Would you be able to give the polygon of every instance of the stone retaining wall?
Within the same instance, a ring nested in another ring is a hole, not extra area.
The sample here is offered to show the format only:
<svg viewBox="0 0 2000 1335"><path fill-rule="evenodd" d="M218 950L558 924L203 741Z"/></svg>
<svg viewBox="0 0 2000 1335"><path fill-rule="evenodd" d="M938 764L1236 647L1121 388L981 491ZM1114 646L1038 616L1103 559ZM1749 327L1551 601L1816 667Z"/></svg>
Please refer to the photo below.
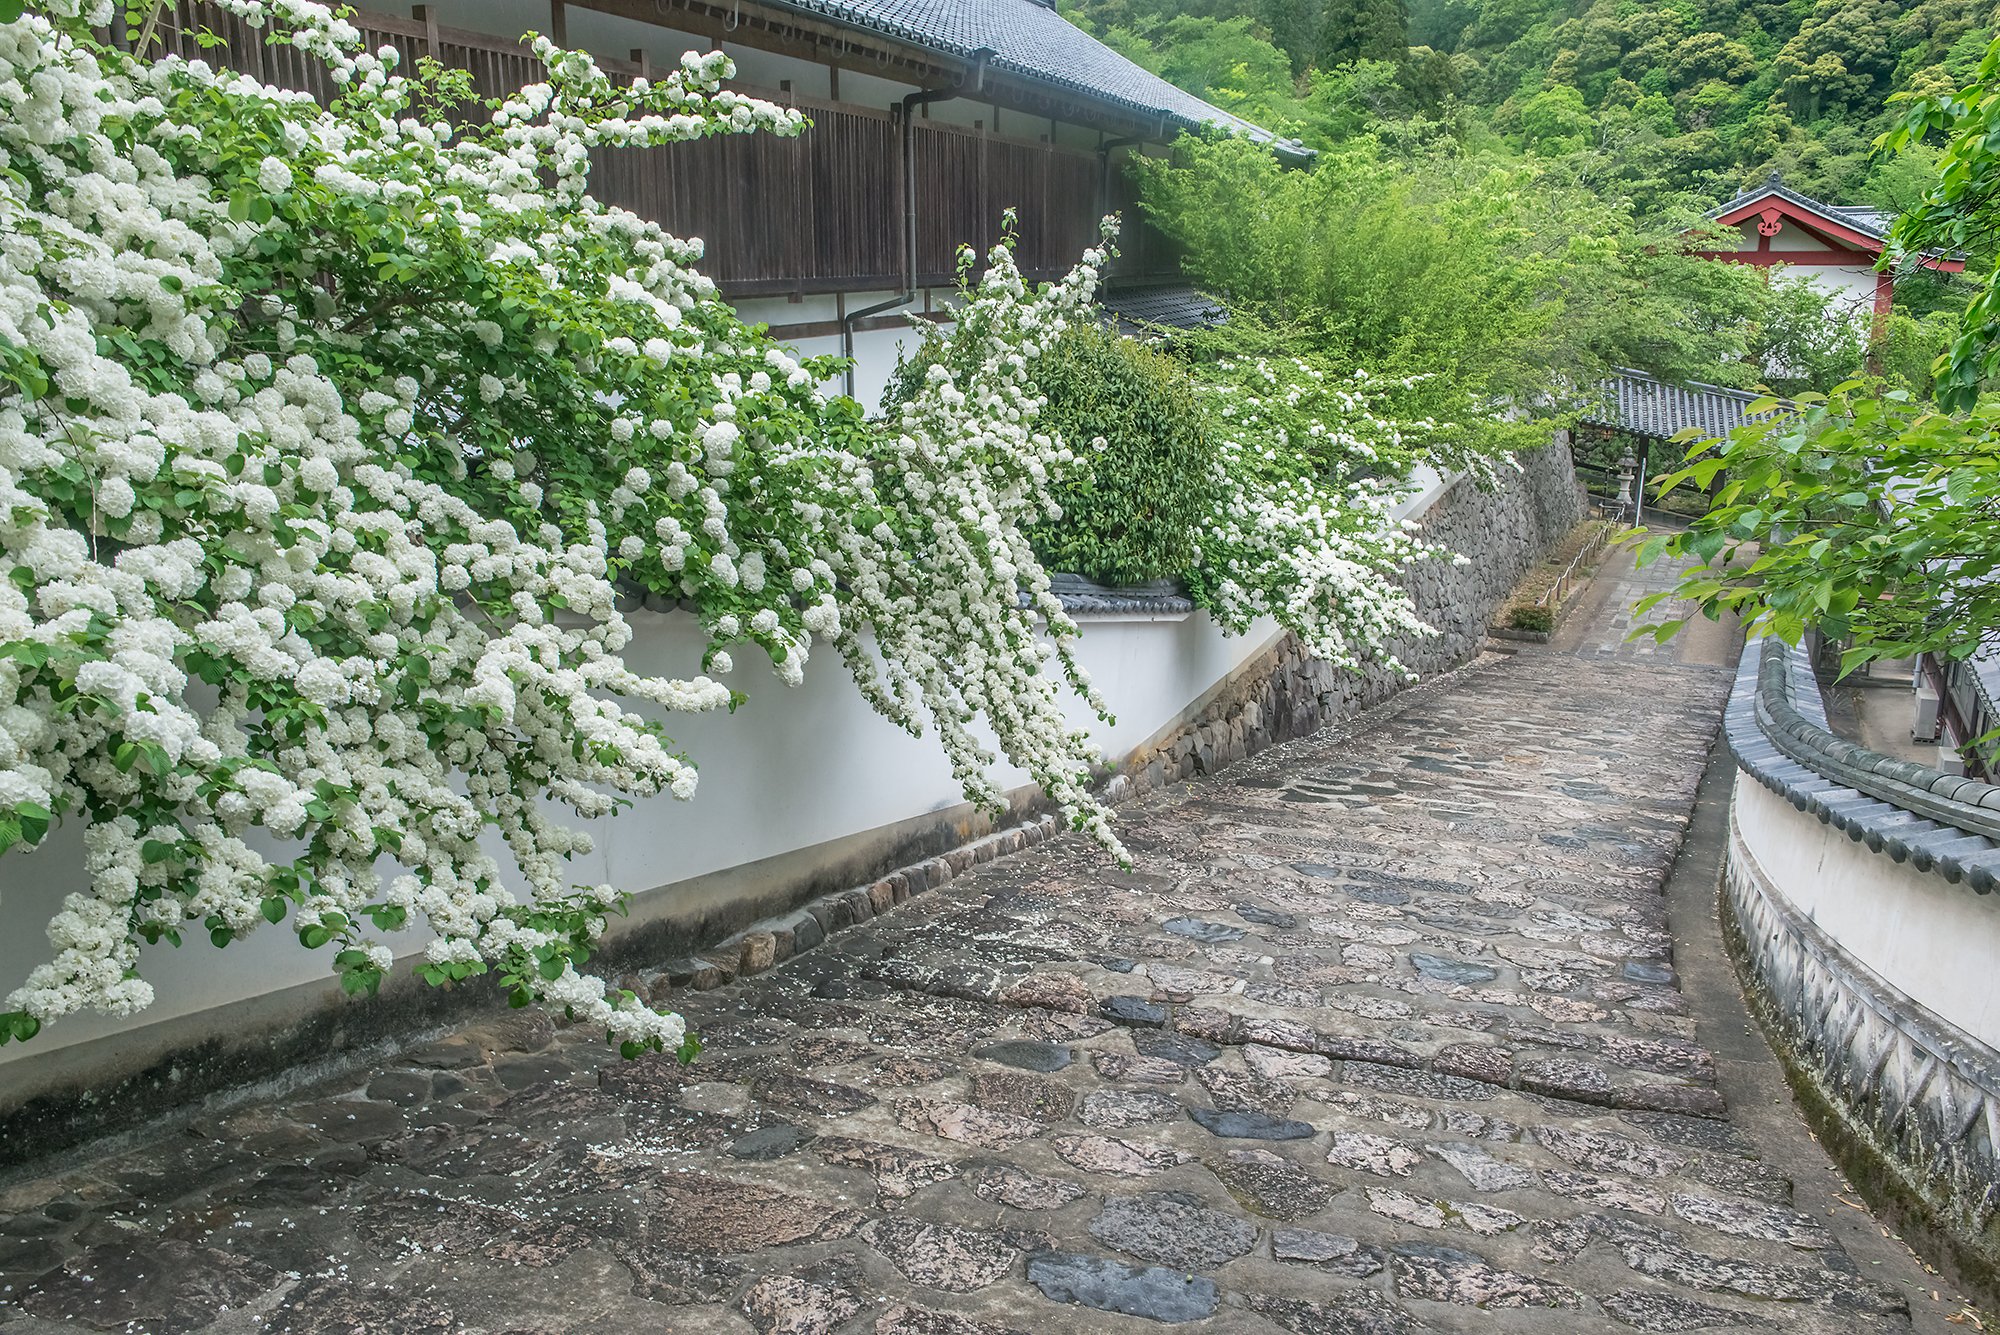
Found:
<svg viewBox="0 0 2000 1335"><path fill-rule="evenodd" d="M1468 558L1464 565L1428 561L1406 572L1404 583L1424 620L1439 632L1434 636L1395 641L1390 649L1420 680L1468 663L1482 648L1490 618L1525 574L1585 516L1585 495L1575 475L1566 438L1520 457L1520 466L1484 489L1469 478L1457 479L1416 521L1422 538ZM1306 654L1289 633L1218 688L1189 725L1131 755L1125 768L1134 783L1148 787L1216 769L1277 742L1305 736L1328 724L1352 717L1404 689L1410 678L1379 662L1360 673L1344 672Z"/></svg>

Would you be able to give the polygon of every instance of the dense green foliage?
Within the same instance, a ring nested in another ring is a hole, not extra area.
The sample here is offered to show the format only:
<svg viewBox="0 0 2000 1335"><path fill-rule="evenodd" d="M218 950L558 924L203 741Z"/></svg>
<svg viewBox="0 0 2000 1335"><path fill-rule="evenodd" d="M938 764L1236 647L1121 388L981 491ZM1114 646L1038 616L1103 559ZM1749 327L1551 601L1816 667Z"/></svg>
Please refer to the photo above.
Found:
<svg viewBox="0 0 2000 1335"><path fill-rule="evenodd" d="M1904 393L1874 394L1857 386L1747 429L1696 459L1680 475L1703 485L1723 473L1715 505L1687 534L1650 538L1643 559L1667 552L1704 561L1672 591L1641 603L1642 612L1668 598L1691 599L1702 612L1742 612L1750 626L1795 642L1811 626L1845 643L1847 665L1926 650L1957 658L2000 642L2000 400L1987 395L1967 414L1955 416L1918 406ZM1662 638L1679 628L1676 620L1653 627Z"/></svg>
<svg viewBox="0 0 2000 1335"><path fill-rule="evenodd" d="M1326 150L1311 172L1289 170L1247 141L1184 141L1173 157L1139 163L1147 212L1184 250L1188 274L1232 306L1226 352L1306 356L1337 370L1418 383L1393 394L1389 406L1400 422L1425 422L1433 440L1485 450L1546 440L1549 418L1560 417L1612 367L1636 367L1672 379L1796 390L1836 382L1862 369L1866 347L1854 326L1830 314L1824 297L1800 283L1769 284L1759 271L1699 258L1707 226L1698 209L1680 206L1644 217L1565 165L1469 155L1444 147L1391 157L1370 139Z"/></svg>
<svg viewBox="0 0 2000 1335"><path fill-rule="evenodd" d="M1063 517L1030 530L1030 537L1046 565L1117 586L1180 575L1194 562L1196 526L1214 507L1215 446L1212 431L1186 374L1163 354L1145 344L1098 328L1072 329L1034 365L1035 382L1048 400L1038 424L1059 434L1080 452L1097 440L1084 467L1055 490Z"/></svg>
<svg viewBox="0 0 2000 1335"><path fill-rule="evenodd" d="M1908 358L1939 335L1949 339L1949 351L1937 361L1936 407L1906 392L1857 381L1736 432L1726 442L1693 447L1688 467L1667 481L1720 482L1713 507L1687 533L1651 538L1641 555L1689 555L1701 562L1670 594L1648 600L1642 610L1672 596L1711 616L1740 612L1750 624L1794 642L1813 627L1842 642L1845 667L1924 651L1955 659L2000 646L2000 395L1992 384L2000 365L2000 300L1990 279L1979 285L1958 319L1928 316L1929 335L1891 328L1890 353ZM1912 101L1882 145L1891 152L1929 139L1944 145L1939 172L1921 201L1898 221L1895 234L1905 247L1980 247L2000 226L2000 154L1995 149L2000 46L1994 47L1964 90ZM1671 619L1652 628L1663 639L1678 627Z"/></svg>
<svg viewBox="0 0 2000 1335"><path fill-rule="evenodd" d="M1870 141L1889 126L1888 99L1901 91L1934 96L1969 79L1993 33L1992 5L1972 0L1513 0L1089 0L1073 0L1064 11L1134 58L1213 101L1323 148L1377 122L1399 137L1437 132L1551 158L1587 151L1611 180L1642 199L1683 190L1720 199L1775 169L1806 193L1900 209L1916 201L1927 175L1928 156L1872 161Z"/></svg>
<svg viewBox="0 0 2000 1335"><path fill-rule="evenodd" d="M1944 96L1971 78L1994 31L1993 5L1963 0L1368 0L1066 0L1066 12L1129 56L1210 101L1311 146L1336 164L1332 183L1294 188L1280 211L1287 227L1300 216L1295 199L1317 194L1314 247L1366 278L1385 222L1404 240L1455 246L1479 211L1506 214L1500 230L1421 275L1442 285L1474 272L1467 324L1488 348L1509 343L1515 318L1494 323L1492 298L1524 276L1511 262L1494 271L1457 258L1506 248L1559 261L1564 275L1530 285L1538 302L1560 287L1561 314L1537 313L1558 340L1591 355L1552 363L1559 377L1590 362L1635 365L1668 378L1821 390L1868 369L1863 340L1832 335L1825 303L1688 265L1684 234L1717 204L1776 171L1789 186L1822 199L1900 211L1915 205L1936 175L1937 145L1911 134L1876 154L1874 140L1898 126L1902 96ZM1920 270L1898 277L1896 307L1874 368L1923 396L1942 329L1928 316L1963 303L1956 281ZM1242 269L1272 273L1298 254L1251 243L1224 261L1219 244L1201 246L1200 278L1243 294ZM1276 219L1237 199L1204 217L1157 197L1180 233L1248 226L1282 236ZM1437 299L1416 288L1406 249L1379 274L1383 298L1405 311ZM1441 331L1414 310L1394 323L1413 340ZM1960 241L1981 273L1993 262L1989 237ZM1539 334L1520 346L1527 364L1547 346ZM1413 202L1422 216L1405 224L1391 215ZM1394 376L1422 361L1373 364ZM1247 163L1214 189L1241 187ZM1470 185L1475 197L1461 209L1450 198ZM1351 289L1325 289L1352 310Z"/></svg>
<svg viewBox="0 0 2000 1335"><path fill-rule="evenodd" d="M1182 576L1195 564L1197 530L1216 505L1216 448L1212 423L1186 370L1154 347L1096 326L1072 327L1031 365L1034 382L1047 400L1036 425L1072 444L1081 461L1054 489L1062 516L1034 526L1028 534L1046 566L1116 586ZM916 348L901 360L885 397L892 406L906 401L923 383L932 366L953 359L955 347L930 329Z"/></svg>
<svg viewBox="0 0 2000 1335"><path fill-rule="evenodd" d="M1975 80L1969 86L1912 102L1882 141L1886 151L1919 149L1927 142L1943 142L1935 176L1924 196L1897 221L1894 236L1906 250L1944 249L1991 255L2000 230L2000 98L2000 45L1998 41L1981 60ZM1937 369L1936 394L1947 409L1969 409L2000 370L2000 270L1990 269L1962 313L1956 335Z"/></svg>

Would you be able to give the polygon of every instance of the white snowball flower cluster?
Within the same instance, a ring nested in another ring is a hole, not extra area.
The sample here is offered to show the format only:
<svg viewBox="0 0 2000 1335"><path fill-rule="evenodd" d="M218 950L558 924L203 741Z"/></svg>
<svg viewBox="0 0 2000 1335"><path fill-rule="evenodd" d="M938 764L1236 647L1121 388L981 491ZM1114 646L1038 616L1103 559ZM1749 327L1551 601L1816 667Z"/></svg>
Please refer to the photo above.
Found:
<svg viewBox="0 0 2000 1335"><path fill-rule="evenodd" d="M532 325L518 301L566 251L591 251L581 274L615 272L643 297L649 326L670 329L713 288L682 267L695 250L580 197L581 166L599 145L664 143L722 131L800 129L798 113L720 91L726 61L698 56L650 87L616 88L584 57L543 48L550 80L505 101L490 126L459 133L422 119L392 51L362 53L354 27L307 0L222 0L225 8L324 62L345 95L331 108L196 60L139 61L101 45L76 5L49 4L0 28L0 574L0 840L0 850L37 845L57 818L85 821L92 883L48 924L54 955L0 1004L0 1042L83 1008L130 1014L152 997L136 970L139 947L198 924L217 944L287 918L307 947L329 945L348 988L373 990L392 956L363 933L421 921L438 935L422 973L439 983L493 970L518 996L543 998L604 1029L628 1051L680 1045L681 1025L577 972L619 897L568 886L564 864L590 842L550 814L608 815L625 795L692 795L696 773L663 736L660 714L725 707L732 694L710 678L645 679L629 669L602 524L563 525L514 492L496 506L465 461L520 437L550 402L503 353L559 344L587 363L607 342L586 320ZM509 870L481 842L489 831L509 850ZM439 77L430 92L448 102L458 86Z"/></svg>
<svg viewBox="0 0 2000 1335"><path fill-rule="evenodd" d="M1061 440L1034 427L1045 401L1030 378L1030 365L1076 320L1087 319L1107 247L1092 248L1062 281L1033 290L1013 261L1011 212L1003 241L988 254L986 271L972 283L972 252L960 256L964 297L938 363L903 404L868 466L850 471L858 505L841 506L839 517L880 516L873 524L846 523L827 557L846 594L841 623L825 628L876 708L916 732L928 714L969 797L996 810L1006 799L988 774L995 758L972 730L975 719L991 728L1008 759L1029 772L1072 822L1123 859L1107 813L1087 788L1096 752L1087 732L1069 724L1061 706L1064 690L1073 691L1102 719L1111 716L1072 653L1077 633L1026 537L1027 528L1061 513L1051 491L1076 458Z"/></svg>
<svg viewBox="0 0 2000 1335"><path fill-rule="evenodd" d="M742 323L694 268L702 249L585 193L592 151L752 130L798 133L799 113L724 91L725 57L692 54L663 79L616 86L585 56L537 43L548 78L499 102L487 121L449 114L468 82L361 49L354 27L310 0L222 0L226 9L324 63L341 95L331 106L195 60L140 61L100 45L81 16L50 1L0 30L0 565L0 818L0 847L34 848L57 818L85 822L94 882L49 924L54 955L3 1003L0 1042L84 1007L127 1013L148 1004L138 947L199 925L215 943L285 922L357 991L377 987L391 955L366 933L423 924L436 934L417 971L440 984L483 974L604 1028L627 1052L679 1045L681 1025L579 973L619 896L566 883L565 862L590 842L551 813L603 818L633 795L693 796L697 774L660 730L665 715L734 705L732 647L749 640L795 685L814 639L834 642L873 703L914 732L934 725L971 797L999 804L979 726L1108 846L1117 844L1085 785L1094 754L1059 708L1065 686L1105 712L1069 653L1074 635L1021 531L1055 510L1047 489L1072 459L1042 432L1025 365L1092 297L1100 251L1060 285L1032 292L1000 247L953 336L964 371L930 385L886 425L817 392L835 366L798 358ZM712 635L702 677L645 679L626 667L620 598L641 594L692 606Z"/></svg>
<svg viewBox="0 0 2000 1335"><path fill-rule="evenodd" d="M1197 566L1187 575L1190 592L1226 629L1240 631L1265 614L1296 634L1307 651L1338 667L1357 670L1396 640L1433 635L1394 576L1413 561L1447 555L1417 540L1410 525L1392 515L1416 450L1405 441L1406 432L1429 432L1435 423L1396 423L1378 410L1384 393L1408 385L1379 383L1362 373L1343 381L1298 357L1219 361L1201 369L1202 391L1220 428L1216 474L1218 511L1200 536Z"/></svg>

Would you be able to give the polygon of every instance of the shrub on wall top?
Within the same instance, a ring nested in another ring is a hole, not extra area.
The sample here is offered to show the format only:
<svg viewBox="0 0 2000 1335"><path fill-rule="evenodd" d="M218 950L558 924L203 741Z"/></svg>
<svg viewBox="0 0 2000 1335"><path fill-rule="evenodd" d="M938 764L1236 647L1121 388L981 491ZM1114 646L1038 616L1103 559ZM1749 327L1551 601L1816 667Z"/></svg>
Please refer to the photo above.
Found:
<svg viewBox="0 0 2000 1335"><path fill-rule="evenodd" d="M1198 558L1197 534L1217 502L1214 425L1185 367L1147 345L1096 326L1073 326L1032 365L1032 379L1046 400L1036 424L1074 449L1082 466L1070 468L1054 491L1063 514L1029 531L1043 565L1117 586L1184 576ZM927 330L919 347L901 360L885 395L891 409L917 390L933 364L950 359L951 351L935 330Z"/></svg>
<svg viewBox="0 0 2000 1335"><path fill-rule="evenodd" d="M1073 445L1088 463L1055 490L1064 516L1031 529L1030 537L1046 565L1117 586L1182 575L1195 562L1198 526L1214 507L1215 441L1211 422L1183 368L1151 347L1099 328L1072 328L1034 367L1035 382L1048 399L1040 421ZM1085 454L1084 443L1104 442Z"/></svg>

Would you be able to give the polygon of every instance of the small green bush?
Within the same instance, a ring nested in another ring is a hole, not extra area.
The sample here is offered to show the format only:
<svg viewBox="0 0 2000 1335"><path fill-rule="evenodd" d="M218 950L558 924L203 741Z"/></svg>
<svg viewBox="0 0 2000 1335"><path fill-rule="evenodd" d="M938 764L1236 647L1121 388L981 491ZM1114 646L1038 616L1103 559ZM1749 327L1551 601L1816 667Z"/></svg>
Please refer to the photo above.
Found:
<svg viewBox="0 0 2000 1335"><path fill-rule="evenodd" d="M1182 575L1194 563L1198 528L1214 507L1216 445L1210 422L1187 371L1179 363L1143 343L1096 326L1071 327L1033 366L1034 381L1048 400L1036 426L1061 437L1080 460L1054 492L1063 510L1061 519L1031 528L1028 534L1042 563L1051 570L1078 574L1107 585L1127 585ZM927 331L923 343L901 361L886 390L885 408L908 399L941 351L935 335Z"/></svg>
<svg viewBox="0 0 2000 1335"><path fill-rule="evenodd" d="M1035 366L1035 380L1049 400L1039 424L1061 436L1089 465L1074 472L1057 491L1064 517L1029 532L1044 565L1116 586L1181 575L1193 563L1198 526L1213 509L1215 442L1210 422L1185 369L1148 345L1098 327L1072 328ZM1102 437L1104 446L1094 450L1091 441Z"/></svg>
<svg viewBox="0 0 2000 1335"><path fill-rule="evenodd" d="M1508 624L1511 629L1526 632L1550 633L1554 628L1554 613L1549 607L1536 605L1523 605L1512 608L1509 614Z"/></svg>

